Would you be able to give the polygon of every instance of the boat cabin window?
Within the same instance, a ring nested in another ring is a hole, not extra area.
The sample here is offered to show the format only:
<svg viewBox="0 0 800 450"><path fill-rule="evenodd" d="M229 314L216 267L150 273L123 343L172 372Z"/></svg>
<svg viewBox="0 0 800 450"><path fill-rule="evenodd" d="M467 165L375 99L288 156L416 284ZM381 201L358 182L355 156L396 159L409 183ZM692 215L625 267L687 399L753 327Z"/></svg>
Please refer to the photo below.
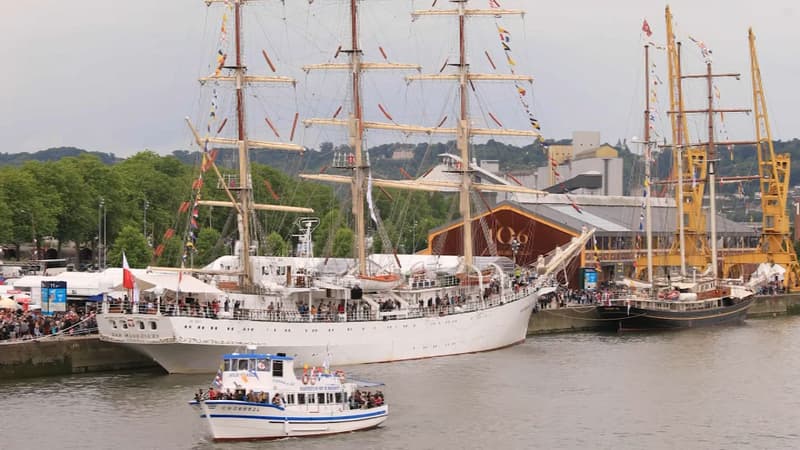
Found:
<svg viewBox="0 0 800 450"><path fill-rule="evenodd" d="M327 396L327 404L328 402L330 404L335 403L334 398L334 397L333 393L328 393Z"/></svg>
<svg viewBox="0 0 800 450"><path fill-rule="evenodd" d="M317 396L317 403L320 404L325 404L325 393L318 393Z"/></svg>
<svg viewBox="0 0 800 450"><path fill-rule="evenodd" d="M309 393L306 397L306 400L308 404L317 404L316 399L313 393Z"/></svg>
<svg viewBox="0 0 800 450"><path fill-rule="evenodd" d="M306 395L303 393L298 393L297 396L298 404L305 404L306 402Z"/></svg>
<svg viewBox="0 0 800 450"><path fill-rule="evenodd" d="M273 362L272 369L272 375L275 377L283 377L283 361L281 360L274 360L276 361L271 361Z"/></svg>
<svg viewBox="0 0 800 450"><path fill-rule="evenodd" d="M238 359L238 364L237 366L238 370L248 370L248 364L249 360L245 359L240 359L239 361Z"/></svg>
<svg viewBox="0 0 800 450"><path fill-rule="evenodd" d="M335 402L338 403L342 403L343 401L342 394L341 392L337 392L336 394L335 392Z"/></svg>
<svg viewBox="0 0 800 450"><path fill-rule="evenodd" d="M288 394L286 397L286 403L289 404L295 404L295 394Z"/></svg>
<svg viewBox="0 0 800 450"><path fill-rule="evenodd" d="M234 371L235 369L235 364L234 366L235 361L229 359L224 361L224 371Z"/></svg>

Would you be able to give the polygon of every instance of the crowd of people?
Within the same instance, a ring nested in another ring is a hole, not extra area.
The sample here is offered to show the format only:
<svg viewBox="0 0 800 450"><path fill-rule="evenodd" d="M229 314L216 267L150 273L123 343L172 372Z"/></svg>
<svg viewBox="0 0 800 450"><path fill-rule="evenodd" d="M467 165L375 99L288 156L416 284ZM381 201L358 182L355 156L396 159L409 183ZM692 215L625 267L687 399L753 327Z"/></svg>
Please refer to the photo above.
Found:
<svg viewBox="0 0 800 450"><path fill-rule="evenodd" d="M33 339L60 334L70 335L68 336L97 333L97 325L93 311L80 314L73 310L46 315L42 314L40 310L25 311L19 310L5 310L0 312L0 341Z"/></svg>
<svg viewBox="0 0 800 450"><path fill-rule="evenodd" d="M260 392L251 390L237 389L233 392L229 389L223 391L209 387L207 392L200 388L194 397L196 401L213 400L231 400L242 401L253 403L272 404L276 406L285 407L285 401L279 393L275 393L270 400L267 392ZM360 409L378 407L382 406L385 402L383 393L379 390L375 392L357 390L348 399L349 404L351 409Z"/></svg>

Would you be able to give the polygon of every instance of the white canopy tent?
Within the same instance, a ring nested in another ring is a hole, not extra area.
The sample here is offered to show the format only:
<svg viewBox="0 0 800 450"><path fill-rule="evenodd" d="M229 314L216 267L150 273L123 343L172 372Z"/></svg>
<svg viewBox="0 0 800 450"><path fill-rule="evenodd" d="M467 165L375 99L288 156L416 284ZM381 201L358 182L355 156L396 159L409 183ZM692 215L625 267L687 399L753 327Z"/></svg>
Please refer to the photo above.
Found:
<svg viewBox="0 0 800 450"><path fill-rule="evenodd" d="M223 291L188 274L181 275L173 272L151 272L144 270L131 269L137 288L142 292L151 292L158 295L166 291L176 293L181 293L201 300L210 301L224 294ZM113 291L124 291L125 289L121 282L122 278L120 269L119 283L113 287Z"/></svg>

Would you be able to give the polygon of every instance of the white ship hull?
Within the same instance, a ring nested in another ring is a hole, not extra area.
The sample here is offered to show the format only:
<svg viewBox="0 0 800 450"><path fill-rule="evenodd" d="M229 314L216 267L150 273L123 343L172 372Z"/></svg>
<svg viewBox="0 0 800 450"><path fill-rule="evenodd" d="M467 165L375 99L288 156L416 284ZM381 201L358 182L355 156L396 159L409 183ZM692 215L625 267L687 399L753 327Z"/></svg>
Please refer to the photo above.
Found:
<svg viewBox="0 0 800 450"><path fill-rule="evenodd" d="M304 408L299 407L283 410L272 405L228 400L208 400L201 402L191 402L207 422L213 439L219 441L273 439L288 437L316 436L349 432L373 428L378 426L388 418L388 406L352 410L339 408L335 410L327 407L311 406Z"/></svg>
<svg viewBox="0 0 800 450"><path fill-rule="evenodd" d="M244 345L256 345L259 351L270 353L284 353L305 364L321 366L328 354L331 365L344 365L395 361L452 355L493 350L516 344L525 339L530 316L536 295L531 292L519 296L516 300L473 311L433 316L374 321L328 322L292 322L220 319L144 314L104 313L97 317L101 339L123 344L150 357L170 373L213 373L218 367L219 353L239 351Z"/></svg>

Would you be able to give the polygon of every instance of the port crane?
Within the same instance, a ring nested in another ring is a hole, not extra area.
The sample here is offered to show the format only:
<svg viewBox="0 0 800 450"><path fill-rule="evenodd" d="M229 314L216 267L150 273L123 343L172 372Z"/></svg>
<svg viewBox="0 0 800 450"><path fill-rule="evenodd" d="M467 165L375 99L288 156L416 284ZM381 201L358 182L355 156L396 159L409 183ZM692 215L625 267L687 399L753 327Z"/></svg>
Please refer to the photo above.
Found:
<svg viewBox="0 0 800 450"><path fill-rule="evenodd" d="M726 256L723 262L723 273L727 276L741 275L743 264L755 265L766 261L781 265L786 271L784 275L784 286L790 291L800 291L800 267L790 234L790 225L787 210L787 201L790 177L790 154L775 154L768 116L766 102L757 55L755 43L755 36L751 27L749 31L749 46L751 61L751 71L753 90L753 103L756 137L755 146L758 160L759 180L761 194L762 218L762 231L758 248L751 252Z"/></svg>

